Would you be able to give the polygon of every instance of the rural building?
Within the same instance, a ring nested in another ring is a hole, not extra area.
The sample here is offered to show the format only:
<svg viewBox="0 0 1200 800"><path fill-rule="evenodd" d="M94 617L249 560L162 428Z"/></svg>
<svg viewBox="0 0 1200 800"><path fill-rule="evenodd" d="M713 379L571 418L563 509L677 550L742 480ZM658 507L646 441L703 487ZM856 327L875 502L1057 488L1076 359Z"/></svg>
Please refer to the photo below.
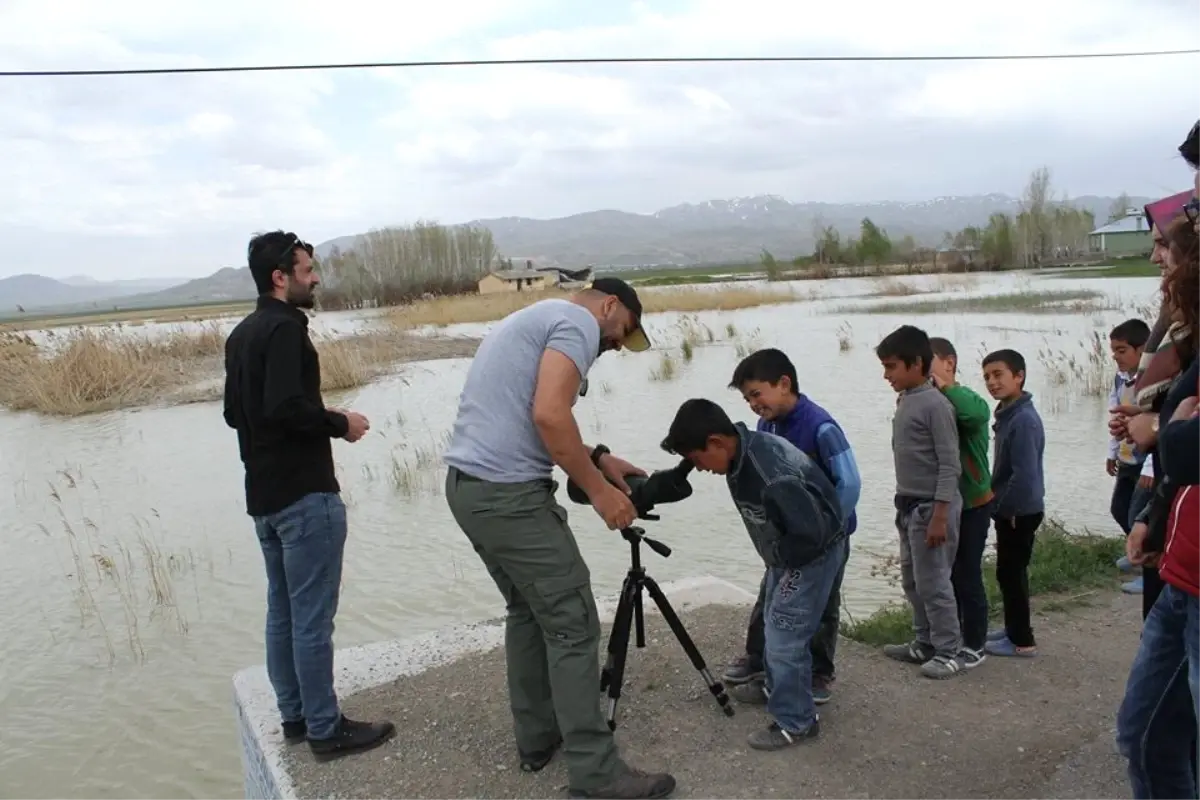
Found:
<svg viewBox="0 0 1200 800"><path fill-rule="evenodd" d="M1151 252L1153 244L1150 228L1143 213L1137 212L1099 227L1091 232L1088 239L1090 249L1111 257L1145 255Z"/></svg>
<svg viewBox="0 0 1200 800"><path fill-rule="evenodd" d="M554 284L554 274L531 269L504 269L491 272L478 281L478 293L483 294L523 291L543 291Z"/></svg>

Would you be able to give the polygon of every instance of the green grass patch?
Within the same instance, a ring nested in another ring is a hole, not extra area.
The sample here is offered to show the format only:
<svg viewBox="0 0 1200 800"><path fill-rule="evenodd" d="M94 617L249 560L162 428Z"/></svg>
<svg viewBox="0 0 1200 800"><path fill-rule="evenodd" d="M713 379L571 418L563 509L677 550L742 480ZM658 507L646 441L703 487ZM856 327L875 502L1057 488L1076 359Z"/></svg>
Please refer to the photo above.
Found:
<svg viewBox="0 0 1200 800"><path fill-rule="evenodd" d="M946 313L1001 313L1010 312L1033 313L1076 313L1103 310L1107 307L1103 293L1091 290L1060 290L1056 291L1027 291L976 297L971 296L921 299L905 301L901 300L867 305L848 305L830 309L826 314L923 314Z"/></svg>
<svg viewBox="0 0 1200 800"><path fill-rule="evenodd" d="M681 285L704 284L717 282L722 279L709 275L690 275L668 276L667 275L642 279L629 279L631 284L639 286L664 286Z"/></svg>
<svg viewBox="0 0 1200 800"><path fill-rule="evenodd" d="M1030 592L1032 597L1044 597L1046 601L1040 604L1044 610L1062 610L1069 607L1076 596L1093 590L1116 587L1121 581L1114 563L1124 552L1124 540L1120 538L1071 533L1055 520L1044 522L1037 535L1029 569ZM891 603L860 621L850 618L842 622L840 629L843 636L873 646L910 641L913 636L911 611L907 604ZM984 575L991 617L1000 617L1002 610L999 589L996 582L994 555L989 555L984 561ZM899 586L899 559L891 559L879 569Z"/></svg>
<svg viewBox="0 0 1200 800"><path fill-rule="evenodd" d="M1128 258L1115 261L1113 265L1086 269L1066 270L1046 270L1040 277L1079 279L1107 278L1150 277L1160 277L1161 273L1160 268L1147 258Z"/></svg>

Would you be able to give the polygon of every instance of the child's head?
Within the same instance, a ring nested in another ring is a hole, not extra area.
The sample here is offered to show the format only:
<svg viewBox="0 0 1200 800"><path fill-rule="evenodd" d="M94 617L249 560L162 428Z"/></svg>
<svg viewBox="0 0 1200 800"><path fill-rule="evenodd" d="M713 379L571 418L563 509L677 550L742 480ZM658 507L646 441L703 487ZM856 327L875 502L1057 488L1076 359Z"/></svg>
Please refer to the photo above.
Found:
<svg viewBox="0 0 1200 800"><path fill-rule="evenodd" d="M897 392L918 387L927 380L931 368L933 356L930 340L925 331L910 325L903 325L885 337L876 348L876 353L884 369L884 377Z"/></svg>
<svg viewBox="0 0 1200 800"><path fill-rule="evenodd" d="M738 432L730 418L720 406L708 399L696 398L685 401L678 410L667 435L660 445L664 451L686 458L697 470L727 475L738 447Z"/></svg>
<svg viewBox="0 0 1200 800"><path fill-rule="evenodd" d="M944 384L952 384L956 383L957 361L957 354L953 345L949 340L939 337L933 337L929 339L933 357L930 372Z"/></svg>
<svg viewBox="0 0 1200 800"><path fill-rule="evenodd" d="M768 421L782 417L794 408L799 395L796 368L786 354L774 347L757 351L744 358L735 369L728 388L738 389L755 414Z"/></svg>
<svg viewBox="0 0 1200 800"><path fill-rule="evenodd" d="M1010 349L1001 349L988 354L982 361L983 375L987 389L993 398L1002 402L1017 398L1023 393L1026 374L1026 363L1024 357L1017 351Z"/></svg>
<svg viewBox="0 0 1200 800"><path fill-rule="evenodd" d="M1145 322L1134 317L1116 326L1110 333L1110 351L1118 369L1123 372L1130 373L1136 371L1145 345L1150 335L1150 328Z"/></svg>

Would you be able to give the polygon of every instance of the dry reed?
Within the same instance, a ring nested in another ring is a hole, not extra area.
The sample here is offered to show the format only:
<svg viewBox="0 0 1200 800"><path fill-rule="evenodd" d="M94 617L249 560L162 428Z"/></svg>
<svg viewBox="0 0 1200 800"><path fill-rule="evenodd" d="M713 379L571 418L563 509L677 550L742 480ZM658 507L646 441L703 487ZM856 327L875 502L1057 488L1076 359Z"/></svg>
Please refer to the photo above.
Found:
<svg viewBox="0 0 1200 800"><path fill-rule="evenodd" d="M388 317L400 329L428 326L447 326L452 324L488 322L498 320L539 300L556 297L567 298L571 294L555 289L543 291L452 295L423 300L394 309ZM792 291L730 286L720 288L682 287L646 288L639 293L644 312L690 312L743 309L766 305L795 302L798 298Z"/></svg>

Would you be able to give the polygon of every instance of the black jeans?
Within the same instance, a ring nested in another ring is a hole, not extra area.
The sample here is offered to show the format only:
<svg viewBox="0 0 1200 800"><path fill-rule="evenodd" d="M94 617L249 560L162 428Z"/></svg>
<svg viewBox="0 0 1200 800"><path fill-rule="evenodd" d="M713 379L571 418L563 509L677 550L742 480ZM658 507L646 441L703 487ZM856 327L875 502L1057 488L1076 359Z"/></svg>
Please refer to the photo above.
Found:
<svg viewBox="0 0 1200 800"><path fill-rule="evenodd" d="M1133 526L1133 519L1149 499L1151 495L1150 490L1138 486L1141 476L1141 465L1133 465L1119 464L1110 503L1110 513L1126 536Z"/></svg>
<svg viewBox="0 0 1200 800"><path fill-rule="evenodd" d="M1157 567L1143 566L1142 570L1143 584L1142 600L1144 621L1149 615L1159 596L1162 592L1165 584L1160 575Z"/></svg>
<svg viewBox="0 0 1200 800"><path fill-rule="evenodd" d="M988 602L982 572L982 562L991 521L988 504L974 508L964 508L961 515L959 542L951 577L958 608L958 614L964 647L980 651L985 645L988 626Z"/></svg>
<svg viewBox="0 0 1200 800"><path fill-rule="evenodd" d="M834 662L840 618L840 589L844 578L846 561L843 561L836 574L829 598L822 614L818 631L811 639L810 648L813 660L812 669L813 677L830 681L834 680ZM765 589L765 574L756 602L752 610L749 622L745 648L752 667L756 670L762 670L764 665L765 633L763 610ZM846 551L848 562L849 546L847 542Z"/></svg>
<svg viewBox="0 0 1200 800"><path fill-rule="evenodd" d="M1028 566L1031 559L1036 533L1044 517L1043 513L1018 516L1013 520L997 517L995 521L996 535L996 574L1003 601L1005 629L1010 641L1018 647L1031 647L1036 644L1031 625L1030 595L1028 580Z"/></svg>

